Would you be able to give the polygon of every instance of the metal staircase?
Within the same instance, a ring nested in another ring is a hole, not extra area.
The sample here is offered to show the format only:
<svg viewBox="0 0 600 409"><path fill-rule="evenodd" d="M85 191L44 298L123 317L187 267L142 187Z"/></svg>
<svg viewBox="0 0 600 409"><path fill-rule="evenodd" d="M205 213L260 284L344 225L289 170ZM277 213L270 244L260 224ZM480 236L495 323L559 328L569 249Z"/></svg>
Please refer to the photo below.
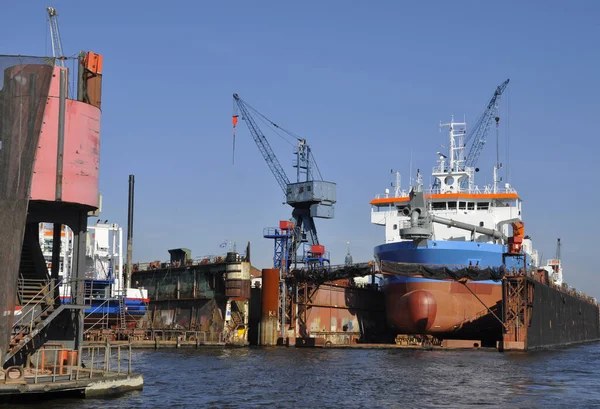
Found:
<svg viewBox="0 0 600 409"><path fill-rule="evenodd" d="M4 366L21 364L25 362L28 355L33 352L44 344L46 333L45 329L52 320L61 313L65 306L63 305L55 306L53 296L56 285L55 280L50 280L47 284L37 283L40 288L35 294L33 289L28 289L22 300L27 302L21 306L21 315L13 325L13 331L6 356L4 358ZM22 282L30 284L22 284L28 288L35 288L31 281L43 281L41 280L27 280L20 279L19 283L20 287Z"/></svg>
<svg viewBox="0 0 600 409"><path fill-rule="evenodd" d="M40 291L48 284L50 279L43 254L39 244L37 226L27 226L22 247L19 271L18 292L20 305L23 306L31 301L35 298L40 302L47 294Z"/></svg>
<svg viewBox="0 0 600 409"><path fill-rule="evenodd" d="M44 257L39 244L39 238L37 224L30 224L26 228L21 254L17 293L20 315L16 315L7 352L2 360L4 367L25 364L28 356L32 354L46 342L48 325L65 309L84 309L85 305L61 304L59 295L58 286L62 285L69 289L84 290L76 281L67 283L60 280L50 279Z"/></svg>

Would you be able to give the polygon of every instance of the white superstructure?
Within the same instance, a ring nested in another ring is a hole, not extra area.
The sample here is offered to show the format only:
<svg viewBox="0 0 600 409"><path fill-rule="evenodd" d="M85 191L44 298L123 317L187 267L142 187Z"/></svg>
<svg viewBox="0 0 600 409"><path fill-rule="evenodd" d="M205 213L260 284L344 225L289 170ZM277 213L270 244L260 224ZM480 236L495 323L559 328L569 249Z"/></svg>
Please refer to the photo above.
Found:
<svg viewBox="0 0 600 409"><path fill-rule="evenodd" d="M449 123L440 125L449 131L449 146L447 154L437 152L438 161L432 172L432 183L429 189L425 190L429 213L435 216L501 233L506 237L511 235L510 223L522 221L522 202L515 189L507 183L500 187L501 180L498 176L499 163L494 165L494 183L481 187L477 186L474 182L475 173L479 170L466 165L464 139L466 128L466 122L455 122L453 118ZM401 230L411 226L410 218L404 211L410 200L408 191L395 186L393 196L388 189L384 195L378 195L371 203L371 223L385 226L385 243L391 243L409 240L401 237ZM454 241L505 244L505 239L467 229L433 222L431 240ZM527 235L523 241L523 249L530 257L531 265L538 266L538 255ZM418 171L414 191L424 191L421 175ZM400 178L396 175L397 185Z"/></svg>
<svg viewBox="0 0 600 409"><path fill-rule="evenodd" d="M71 269L73 253L73 248L74 232L67 226L63 224L61 232L61 243L59 257L60 262L59 269L59 276L64 277L69 277ZM47 267L50 273L52 266L53 231L53 223L40 223L39 228L39 235L40 247L46 262Z"/></svg>
<svg viewBox="0 0 600 409"><path fill-rule="evenodd" d="M102 223L98 222L94 225L88 226L86 241L86 263L85 278L97 280L114 280L111 291L111 295L124 294L122 286L123 258L123 230L118 224L110 223ZM61 234L60 264L59 276L68 282L70 278L74 240L73 231L67 226L63 224ZM40 245L49 270L51 272L53 237L53 225L49 223L40 223Z"/></svg>
<svg viewBox="0 0 600 409"><path fill-rule="evenodd" d="M120 280L123 270L123 235L122 228L117 224L98 223L88 227L88 242L86 248L86 255L91 261L95 279L112 280Z"/></svg>

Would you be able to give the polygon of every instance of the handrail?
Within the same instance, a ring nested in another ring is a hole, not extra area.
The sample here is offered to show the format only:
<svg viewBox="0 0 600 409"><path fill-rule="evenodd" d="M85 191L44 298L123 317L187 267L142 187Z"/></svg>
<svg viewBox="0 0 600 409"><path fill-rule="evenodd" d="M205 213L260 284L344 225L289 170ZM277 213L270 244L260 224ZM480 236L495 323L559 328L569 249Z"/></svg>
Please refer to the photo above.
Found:
<svg viewBox="0 0 600 409"><path fill-rule="evenodd" d="M45 291L43 290L48 290L49 294L54 292L54 283L55 279L51 279L46 286L42 287L39 292L34 295L31 300L21 307L22 311L32 304L38 305L42 303L43 299L41 300L37 300L35 299ZM27 312L22 315L13 325L13 327L18 326L30 312L32 313L32 320L34 320L33 313L35 312L35 308L30 308ZM40 280L44 282L46 280ZM38 316L41 315L42 311ZM32 302L37 301L34 303Z"/></svg>
<svg viewBox="0 0 600 409"><path fill-rule="evenodd" d="M486 185L481 187L475 186L471 189L462 189L459 191L454 192L450 192L444 193L449 195L458 194L504 194L517 193L516 189L511 187L507 188L498 188L495 193L493 190L493 186L489 185ZM389 200L408 198L409 196L409 192L403 189L398 196L391 194L380 193L375 195L375 199L391 199ZM425 194L442 194L438 188L431 188L423 190Z"/></svg>
<svg viewBox="0 0 600 409"><path fill-rule="evenodd" d="M44 345L36 352L32 362L33 368L26 369L29 375L25 376L28 381L37 384L41 382L88 379L113 375L131 375L133 356L131 342L125 345L111 345L107 342L104 346L82 346L78 349L67 348L62 345ZM85 352L87 363L86 368L79 364ZM0 379L0 385L12 381L6 376ZM50 363L46 359L50 355Z"/></svg>
<svg viewBox="0 0 600 409"><path fill-rule="evenodd" d="M104 304L108 303L111 299L107 299L88 314L84 316L84 320L89 317L101 308ZM84 331L84 335L85 334L92 330L97 325L102 322L103 324L104 322L104 315L106 314L103 314L103 318L99 320L90 327Z"/></svg>

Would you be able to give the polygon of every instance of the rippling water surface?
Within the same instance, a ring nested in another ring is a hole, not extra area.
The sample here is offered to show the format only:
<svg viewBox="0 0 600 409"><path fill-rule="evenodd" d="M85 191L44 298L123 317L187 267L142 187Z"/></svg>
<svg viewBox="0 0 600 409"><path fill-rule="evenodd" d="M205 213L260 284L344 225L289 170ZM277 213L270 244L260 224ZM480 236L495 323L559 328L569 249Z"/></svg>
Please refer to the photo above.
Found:
<svg viewBox="0 0 600 409"><path fill-rule="evenodd" d="M224 407L298 407L315 408L338 407L419 407L521 407L525 408L576 407L587 408L600 407L600 343L526 353L502 353L487 351L440 351L384 349L354 349L240 348L207 348L195 350L155 350L134 351L134 371L144 373L144 390L113 399L71 400L50 401L43 404L11 406L17 408L163 408Z"/></svg>

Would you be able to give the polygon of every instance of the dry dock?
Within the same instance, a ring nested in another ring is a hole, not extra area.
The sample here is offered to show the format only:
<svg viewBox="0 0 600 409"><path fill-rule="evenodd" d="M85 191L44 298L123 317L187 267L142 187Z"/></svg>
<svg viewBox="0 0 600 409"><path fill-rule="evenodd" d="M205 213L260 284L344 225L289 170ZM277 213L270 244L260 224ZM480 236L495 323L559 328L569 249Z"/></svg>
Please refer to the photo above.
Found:
<svg viewBox="0 0 600 409"><path fill-rule="evenodd" d="M505 330L502 339L498 344L498 350L517 350L521 351L600 340L600 310L598 304L594 300L564 286L559 287L550 284L547 275L541 274L524 274L508 276L503 279L503 305Z"/></svg>
<svg viewBox="0 0 600 409"><path fill-rule="evenodd" d="M248 289L232 295L227 275L232 271L241 271L247 288L249 263L235 253L226 257L192 263L188 258L172 260L172 264L134 273L135 283L149 288L150 306L145 328L103 330L86 339L86 345L102 345L107 341L117 345L120 340L130 340L133 348L197 348L210 346L277 345L304 347L389 348L449 350L470 349L524 350L600 340L600 311L595 301L572 290L551 285L542 273L522 273L510 272L499 281L503 289L503 297L495 311L489 311L487 322L495 323L494 343L484 342L480 339L466 339L447 334L442 338L424 334L395 334L386 326L385 293L367 277L375 271L371 262L323 269L297 270L286 279L285 307L282 311L280 271L275 269L262 269L260 284ZM464 325L477 326L482 317ZM285 317L282 330L282 312Z"/></svg>

